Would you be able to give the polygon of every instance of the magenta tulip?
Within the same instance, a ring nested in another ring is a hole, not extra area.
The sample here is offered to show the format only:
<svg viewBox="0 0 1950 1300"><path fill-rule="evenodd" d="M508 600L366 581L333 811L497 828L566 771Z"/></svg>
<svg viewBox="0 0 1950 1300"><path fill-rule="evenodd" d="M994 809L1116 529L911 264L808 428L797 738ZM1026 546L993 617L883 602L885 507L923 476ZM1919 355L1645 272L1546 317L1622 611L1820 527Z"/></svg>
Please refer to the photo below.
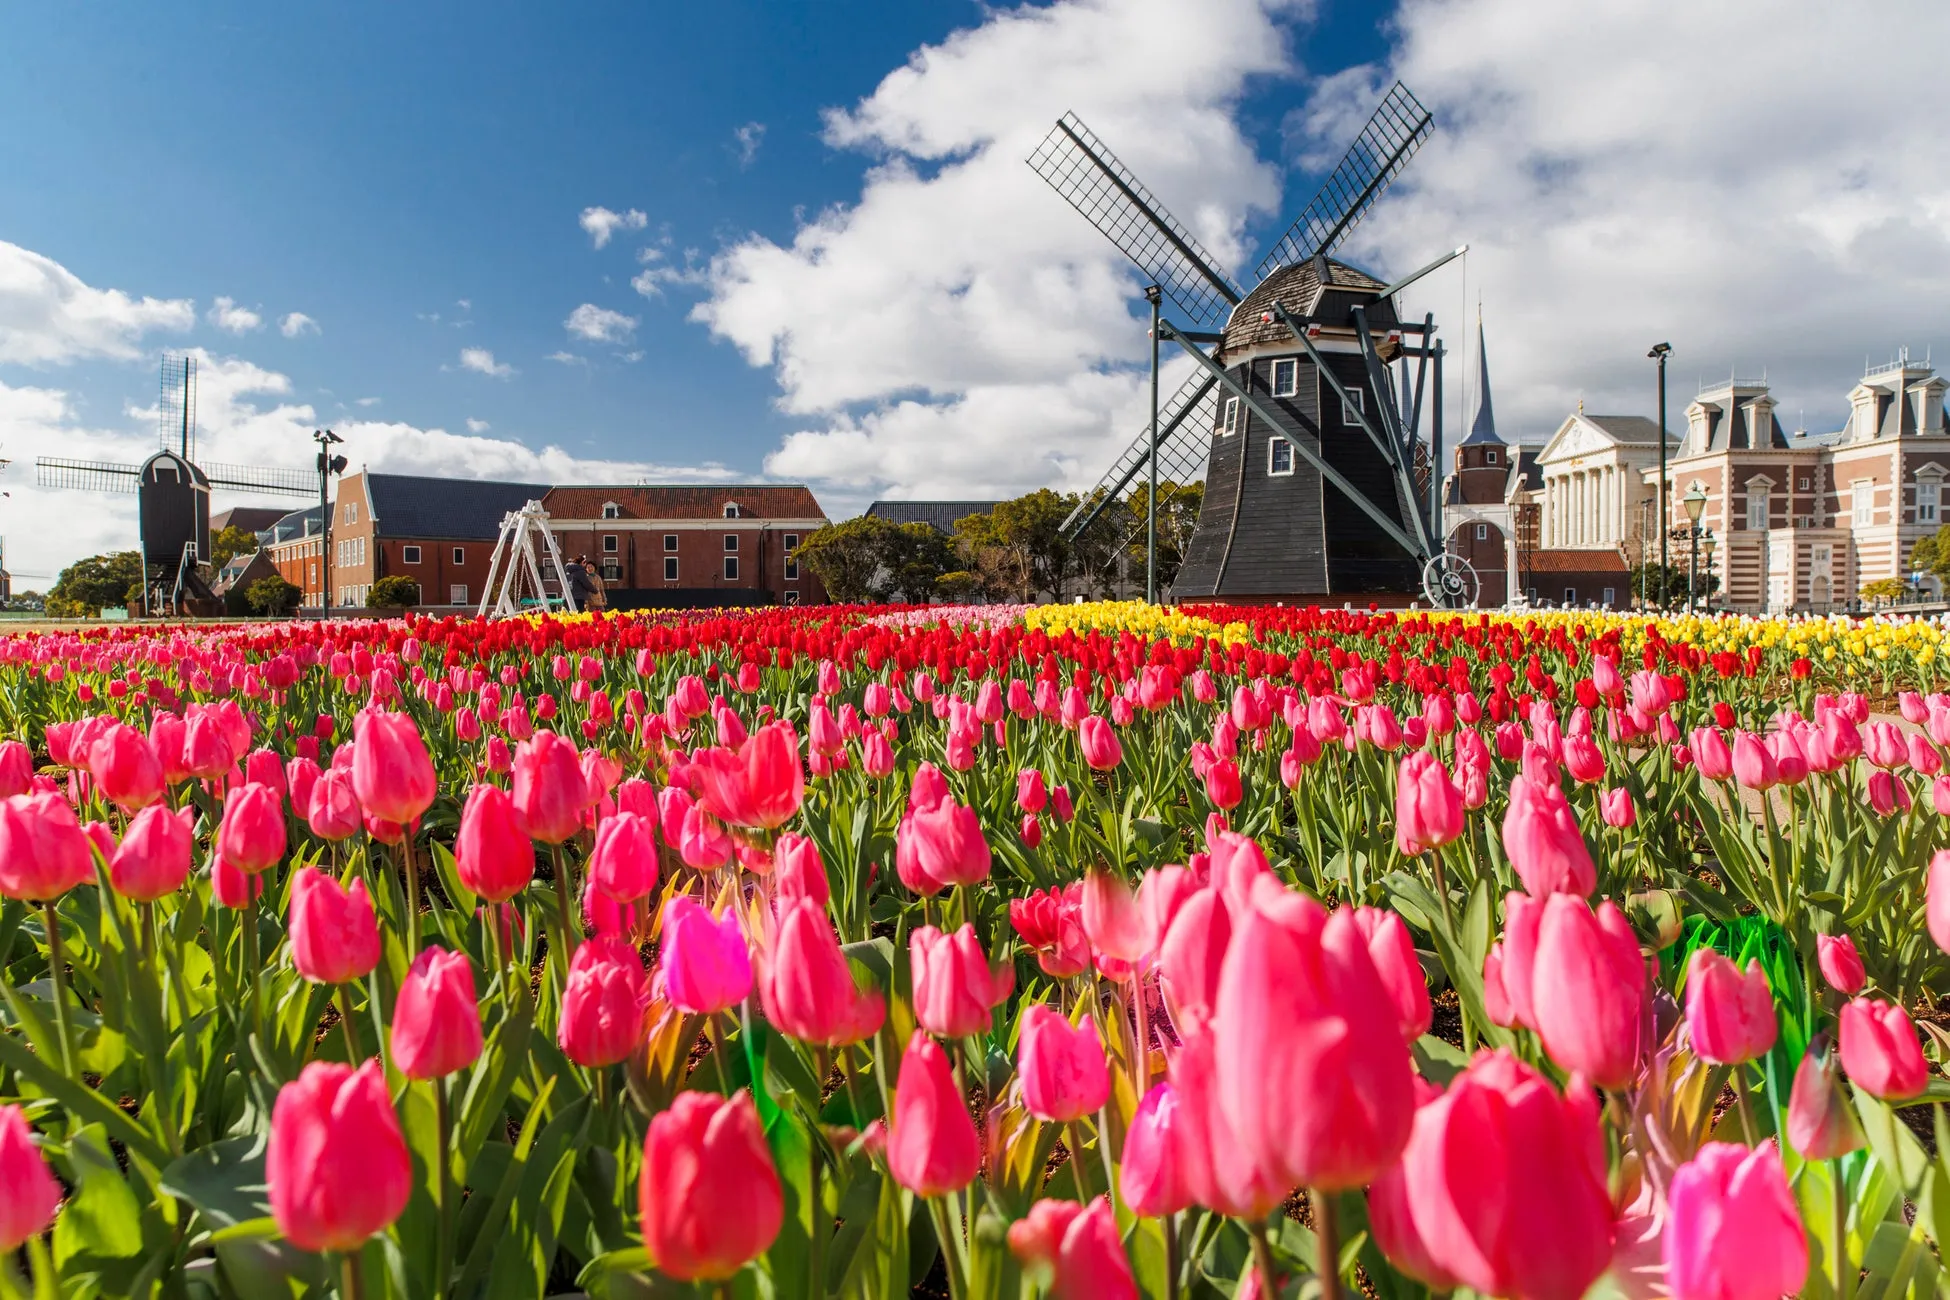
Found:
<svg viewBox="0 0 1950 1300"><path fill-rule="evenodd" d="M53 1222L62 1200L62 1189L50 1171L43 1155L33 1141L32 1131L20 1106L4 1105L0 1107L0 1254L11 1254L28 1241L40 1235Z"/></svg>
<svg viewBox="0 0 1950 1300"><path fill-rule="evenodd" d="M192 867L194 810L173 811L159 804L152 804L134 817L108 864L110 883L118 893L132 900L150 902L176 892L187 878Z"/></svg>
<svg viewBox="0 0 1950 1300"><path fill-rule="evenodd" d="M1093 1019L1076 1026L1046 1004L1033 1003L1022 1011L1020 1023L1018 1075L1022 1088L1024 1108L1041 1120L1065 1124L1097 1111L1108 1100L1110 1085L1108 1067Z"/></svg>
<svg viewBox="0 0 1950 1300"><path fill-rule="evenodd" d="M1744 974L1719 952L1703 947L1694 951L1687 973L1685 1013L1694 1049L1702 1059L1716 1064L1739 1065L1757 1059L1771 1049L1779 1031L1768 981L1757 960L1751 958Z"/></svg>
<svg viewBox="0 0 1950 1300"><path fill-rule="evenodd" d="M589 863L590 881L612 900L619 903L631 903L652 893L658 882L658 856L652 820L633 813L617 812L603 819L597 829Z"/></svg>
<svg viewBox="0 0 1950 1300"><path fill-rule="evenodd" d="M1036 1202L1026 1217L1009 1226L1007 1245L1028 1273L1044 1281L1045 1293L1053 1300L1138 1300L1139 1294L1109 1200L1100 1196L1086 1206L1067 1200L1045 1199Z"/></svg>
<svg viewBox="0 0 1950 1300"><path fill-rule="evenodd" d="M391 1037L393 1067L406 1077L424 1080L440 1079L474 1063L483 1051L483 1036L471 965L466 956L433 945L419 952L401 985L394 1008Z"/></svg>
<svg viewBox="0 0 1950 1300"><path fill-rule="evenodd" d="M430 756L414 721L405 714L367 708L354 717L353 789L364 812L402 826L413 826L431 805L437 793L437 783Z"/></svg>
<svg viewBox="0 0 1950 1300"><path fill-rule="evenodd" d="M1710 1141L1672 1175L1668 1201L1670 1209L1663 1245L1667 1289L1674 1300L1770 1300L1799 1291L1808 1272L1808 1247L1799 1209L1786 1181L1779 1150L1771 1141L1752 1148Z"/></svg>
<svg viewBox="0 0 1950 1300"><path fill-rule="evenodd" d="M935 1197L964 1188L975 1178L981 1159L979 1137L941 1047L923 1031L915 1031L901 1060L885 1151L889 1172L897 1184L921 1197Z"/></svg>
<svg viewBox="0 0 1950 1300"><path fill-rule="evenodd" d="M640 1218L647 1252L658 1272L679 1281L723 1281L770 1247L784 1221L783 1189L749 1092L741 1091L731 1098L688 1090L649 1122L638 1189Z"/></svg>
<svg viewBox="0 0 1950 1300"><path fill-rule="evenodd" d="M49 902L95 876L90 845L70 805L57 794L15 795L0 802L0 896L32 902Z"/></svg>
<svg viewBox="0 0 1950 1300"><path fill-rule="evenodd" d="M929 924L916 928L909 937L915 1019L925 1030L945 1038L969 1037L989 1031L993 1008L1003 1002L1013 989L1013 968L1005 963L991 964L971 923L965 923L953 933L946 933Z"/></svg>
<svg viewBox="0 0 1950 1300"><path fill-rule="evenodd" d="M1561 892L1587 898L1596 888L1596 872L1573 813L1557 784L1520 775L1512 780L1509 805L1501 831L1508 860L1529 894L1535 897Z"/></svg>
<svg viewBox="0 0 1950 1300"><path fill-rule="evenodd" d="M312 867L299 868L291 879L288 927L292 961L299 974L315 984L342 984L362 979L376 967L381 951L377 920L363 879L354 879L349 888L342 888L333 877Z"/></svg>
<svg viewBox="0 0 1950 1300"><path fill-rule="evenodd" d="M1102 717L1094 714L1083 719L1078 726L1078 742L1085 762L1096 771L1111 771L1121 763L1123 755L1121 744L1111 723Z"/></svg>
<svg viewBox="0 0 1950 1300"><path fill-rule="evenodd" d="M789 723L780 721L761 726L738 749L710 748L694 754L691 762L699 801L714 816L731 825L774 829L788 822L798 811L804 797L805 775L795 732Z"/></svg>
<svg viewBox="0 0 1950 1300"><path fill-rule="evenodd" d="M550 730L538 731L518 746L513 759L512 799L523 830L530 838L550 844L563 844L581 829L584 810L590 805L588 781L582 770L575 745Z"/></svg>
<svg viewBox="0 0 1950 1300"><path fill-rule="evenodd" d="M881 995L858 988L824 908L805 898L788 905L779 918L771 952L765 955L759 981L760 999L767 1019L783 1033L802 1042L830 1047L850 1045L877 1033L887 1012Z"/></svg>
<svg viewBox="0 0 1950 1300"><path fill-rule="evenodd" d="M401 1215L412 1191L412 1163L378 1060L368 1060L356 1070L345 1064L314 1061L279 1091L272 1114L265 1170L273 1216L286 1240L309 1251L354 1251Z"/></svg>
<svg viewBox="0 0 1950 1300"><path fill-rule="evenodd" d="M1463 793L1452 781L1440 760L1426 750L1416 750L1402 757L1397 778L1396 801L1396 834L1398 850L1405 856L1415 856L1455 840L1461 835L1465 824Z"/></svg>
<svg viewBox="0 0 1950 1300"><path fill-rule="evenodd" d="M578 945L572 958L562 1000L557 1040L564 1054L576 1064L597 1069L626 1060L645 1038L647 1030L645 1015L649 1002L648 982L638 950L623 940L598 935Z"/></svg>
<svg viewBox="0 0 1950 1300"><path fill-rule="evenodd" d="M1530 990L1537 1030L1550 1057L1565 1069L1579 1071L1597 1087L1616 1089L1629 1085L1648 1046L1646 968L1635 937L1622 913L1608 900L1594 913L1581 897L1556 893L1543 903Z"/></svg>
<svg viewBox="0 0 1950 1300"><path fill-rule="evenodd" d="M281 861L286 848L286 830L281 800L276 793L263 786L245 784L233 787L227 794L222 818L216 838L216 847L223 860L247 873L257 873Z"/></svg>
<svg viewBox="0 0 1950 1300"><path fill-rule="evenodd" d="M1816 935L1818 964L1825 981L1838 992L1850 997L1859 993L1866 984L1866 970L1862 959L1851 937L1844 935Z"/></svg>
<svg viewBox="0 0 1950 1300"><path fill-rule="evenodd" d="M1125 1134L1123 1154L1119 1167L1119 1191L1132 1213L1143 1217L1162 1217L1180 1212L1193 1202L1179 1150L1186 1139L1180 1101L1170 1082L1159 1082L1142 1099Z"/></svg>
<svg viewBox="0 0 1950 1300"><path fill-rule="evenodd" d="M748 946L734 910L717 919L691 895L679 894L665 904L662 916L662 938L659 961L664 993L671 1005L688 1014L713 1015L737 1005L750 993L753 980Z"/></svg>
<svg viewBox="0 0 1950 1300"><path fill-rule="evenodd" d="M456 872L463 886L490 903L507 902L531 882L535 867L535 846L524 830L510 795L499 787L483 784L472 787L463 808L454 848Z"/></svg>

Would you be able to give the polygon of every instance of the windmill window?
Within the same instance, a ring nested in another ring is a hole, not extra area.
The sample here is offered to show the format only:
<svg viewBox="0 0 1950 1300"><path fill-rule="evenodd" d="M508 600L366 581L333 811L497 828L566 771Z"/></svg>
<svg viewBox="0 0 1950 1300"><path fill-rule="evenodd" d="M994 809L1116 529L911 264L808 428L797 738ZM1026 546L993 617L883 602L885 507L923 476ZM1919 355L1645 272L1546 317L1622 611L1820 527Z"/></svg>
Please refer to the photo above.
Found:
<svg viewBox="0 0 1950 1300"><path fill-rule="evenodd" d="M1269 438L1269 468L1268 472L1270 476L1291 476L1294 472L1293 446L1288 439L1279 437Z"/></svg>
<svg viewBox="0 0 1950 1300"><path fill-rule="evenodd" d="M796 590L787 590L783 596L783 603L788 606L795 606L800 604L800 593Z"/></svg>
<svg viewBox="0 0 1950 1300"><path fill-rule="evenodd" d="M618 537L615 535L604 535L602 548L605 553L614 554L618 552Z"/></svg>
<svg viewBox="0 0 1950 1300"><path fill-rule="evenodd" d="M1364 411L1364 393L1359 388L1349 388L1344 391L1342 401L1342 423L1349 425L1359 425Z"/></svg>
<svg viewBox="0 0 1950 1300"><path fill-rule="evenodd" d="M620 517L620 508L615 502L605 502L601 509L601 517L605 519L615 519Z"/></svg>
<svg viewBox="0 0 1950 1300"><path fill-rule="evenodd" d="M1602 597L1602 604L1608 607L1616 603L1616 593L1614 588L1603 588Z"/></svg>
<svg viewBox="0 0 1950 1300"><path fill-rule="evenodd" d="M785 553L784 570L784 578L789 581L799 579L799 562L794 554L800 543L799 534L783 534L783 548Z"/></svg>
<svg viewBox="0 0 1950 1300"><path fill-rule="evenodd" d="M1276 397L1291 397L1297 394L1297 360L1277 360L1272 363L1271 377L1272 381L1272 395Z"/></svg>
<svg viewBox="0 0 1950 1300"><path fill-rule="evenodd" d="M738 558L734 555L727 555L724 559L724 578L728 581L737 581L739 577L739 565Z"/></svg>
<svg viewBox="0 0 1950 1300"><path fill-rule="evenodd" d="M1486 450L1485 460L1486 464L1493 465L1498 464L1498 453L1496 449L1492 448Z"/></svg>
<svg viewBox="0 0 1950 1300"><path fill-rule="evenodd" d="M667 556L663 563L663 576L665 581L674 582L678 580L679 572L679 563L676 556Z"/></svg>
<svg viewBox="0 0 1950 1300"><path fill-rule="evenodd" d="M1239 398L1229 397L1223 402L1219 430L1220 435L1229 436L1237 431L1239 408Z"/></svg>
<svg viewBox="0 0 1950 1300"><path fill-rule="evenodd" d="M663 550L666 552L674 552L678 550L678 534L663 534Z"/></svg>
<svg viewBox="0 0 1950 1300"><path fill-rule="evenodd" d="M402 562L406 564L419 564L422 560L422 554L421 547L416 545L404 545L402 549Z"/></svg>
<svg viewBox="0 0 1950 1300"><path fill-rule="evenodd" d="M1488 541L1488 525L1483 523L1479 523L1475 525L1475 539L1478 541Z"/></svg>
<svg viewBox="0 0 1950 1300"><path fill-rule="evenodd" d="M1564 594L1564 605L1571 606L1575 605L1577 599L1576 588L1566 587Z"/></svg>

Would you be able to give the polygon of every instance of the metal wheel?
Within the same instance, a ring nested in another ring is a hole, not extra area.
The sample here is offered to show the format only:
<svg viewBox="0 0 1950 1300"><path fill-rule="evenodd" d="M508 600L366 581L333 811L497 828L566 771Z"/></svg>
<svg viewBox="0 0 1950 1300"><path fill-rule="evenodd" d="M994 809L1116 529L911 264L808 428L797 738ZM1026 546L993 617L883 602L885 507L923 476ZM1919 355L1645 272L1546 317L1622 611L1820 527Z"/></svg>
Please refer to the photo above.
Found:
<svg viewBox="0 0 1950 1300"><path fill-rule="evenodd" d="M1459 555L1445 552L1428 559L1423 570L1423 595L1436 608L1467 608L1476 606L1480 591L1479 577L1467 560Z"/></svg>

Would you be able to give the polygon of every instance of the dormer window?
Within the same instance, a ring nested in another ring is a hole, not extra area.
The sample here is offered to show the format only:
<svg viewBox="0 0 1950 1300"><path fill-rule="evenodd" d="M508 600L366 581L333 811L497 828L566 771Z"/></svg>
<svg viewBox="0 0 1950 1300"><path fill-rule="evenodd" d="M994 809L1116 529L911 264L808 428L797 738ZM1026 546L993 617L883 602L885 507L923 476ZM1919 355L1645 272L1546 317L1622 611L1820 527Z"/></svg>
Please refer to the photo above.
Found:
<svg viewBox="0 0 1950 1300"><path fill-rule="evenodd" d="M620 517L620 506L614 502L605 502L601 509L601 518L606 519L616 519Z"/></svg>
<svg viewBox="0 0 1950 1300"><path fill-rule="evenodd" d="M727 502L723 507L723 517L727 519L734 519L739 517L740 509L738 505L734 502Z"/></svg>

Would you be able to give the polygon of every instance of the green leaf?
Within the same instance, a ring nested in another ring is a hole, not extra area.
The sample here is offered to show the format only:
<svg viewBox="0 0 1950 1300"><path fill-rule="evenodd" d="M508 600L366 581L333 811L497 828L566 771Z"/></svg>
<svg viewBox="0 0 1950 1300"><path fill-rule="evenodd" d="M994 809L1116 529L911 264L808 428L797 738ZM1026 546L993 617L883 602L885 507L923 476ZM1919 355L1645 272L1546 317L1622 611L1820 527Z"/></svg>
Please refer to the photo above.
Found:
<svg viewBox="0 0 1950 1300"><path fill-rule="evenodd" d="M77 1259L127 1259L141 1254L143 1245L141 1229L142 1207L102 1139L100 1127L92 1125L78 1133L68 1145L67 1162L75 1190L56 1222L53 1245L56 1264L66 1272L69 1261Z"/></svg>
<svg viewBox="0 0 1950 1300"><path fill-rule="evenodd" d="M467 916L471 917L479 906L479 900L460 880L454 854L446 845L436 839L430 842L432 855L441 884L449 899Z"/></svg>
<svg viewBox="0 0 1950 1300"><path fill-rule="evenodd" d="M11 1035L0 1033L0 1065L8 1066L62 1103L73 1116L83 1122L101 1124L110 1135L154 1166L161 1167L169 1162L168 1152L151 1133L137 1124L98 1093L79 1082L68 1078Z"/></svg>
<svg viewBox="0 0 1950 1300"><path fill-rule="evenodd" d="M1920 1190L1924 1176L1930 1167L1930 1160L1919 1142L1891 1107L1852 1085L1858 1114L1871 1150L1882 1167L1904 1194L1913 1196Z"/></svg>
<svg viewBox="0 0 1950 1300"><path fill-rule="evenodd" d="M161 1174L160 1191L188 1202L217 1228L228 1228L270 1215L263 1146L256 1137L236 1137L192 1151L170 1164Z"/></svg>

